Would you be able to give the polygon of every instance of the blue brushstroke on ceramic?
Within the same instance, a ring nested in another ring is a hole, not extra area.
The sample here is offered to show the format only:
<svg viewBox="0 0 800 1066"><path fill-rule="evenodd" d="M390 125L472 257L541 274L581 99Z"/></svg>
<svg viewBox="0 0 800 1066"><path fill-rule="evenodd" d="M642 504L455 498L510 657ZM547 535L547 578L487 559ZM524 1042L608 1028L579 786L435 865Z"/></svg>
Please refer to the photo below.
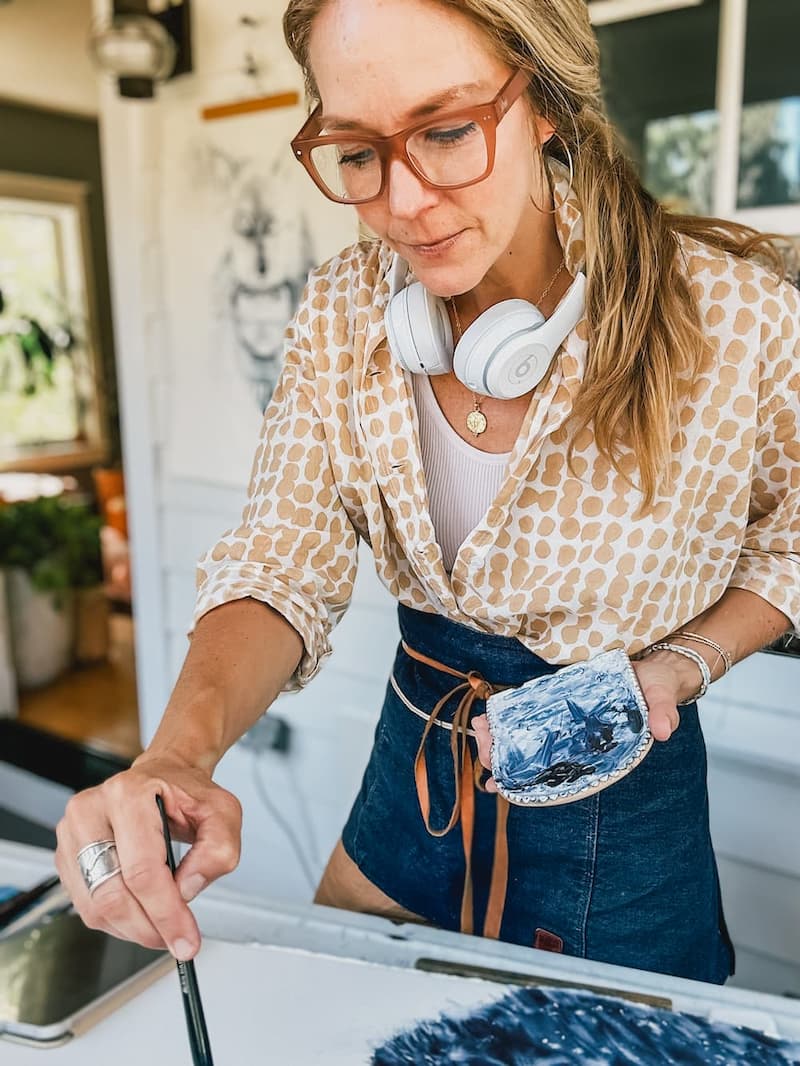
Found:
<svg viewBox="0 0 800 1066"><path fill-rule="evenodd" d="M573 664L551 675L537 678L519 687L492 695L487 702L487 713L493 741L491 771L501 793L513 802L534 804L575 799L618 778L639 762L653 742L647 726L647 706L627 655L619 650L600 654L589 661Z"/></svg>
<svg viewBox="0 0 800 1066"><path fill-rule="evenodd" d="M395 1035L374 1051L371 1066L530 1066L545 1064L552 1066L656 1066L795 1066L800 1063L800 1043L781 1040L751 1029L707 1021L699 1017L634 1004L618 999L577 990L522 988L466 1014L447 1013Z"/></svg>

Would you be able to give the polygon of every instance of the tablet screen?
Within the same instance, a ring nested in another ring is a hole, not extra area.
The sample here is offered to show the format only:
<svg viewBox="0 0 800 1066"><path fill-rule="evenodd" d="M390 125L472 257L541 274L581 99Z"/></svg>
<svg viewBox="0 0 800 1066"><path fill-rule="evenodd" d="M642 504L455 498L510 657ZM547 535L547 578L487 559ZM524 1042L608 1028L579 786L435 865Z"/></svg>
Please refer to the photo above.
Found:
<svg viewBox="0 0 800 1066"><path fill-rule="evenodd" d="M50 1041L68 1033L73 1020L110 993L165 958L166 952L147 949L86 927L78 915L71 912L63 912L0 940L0 1033Z"/></svg>

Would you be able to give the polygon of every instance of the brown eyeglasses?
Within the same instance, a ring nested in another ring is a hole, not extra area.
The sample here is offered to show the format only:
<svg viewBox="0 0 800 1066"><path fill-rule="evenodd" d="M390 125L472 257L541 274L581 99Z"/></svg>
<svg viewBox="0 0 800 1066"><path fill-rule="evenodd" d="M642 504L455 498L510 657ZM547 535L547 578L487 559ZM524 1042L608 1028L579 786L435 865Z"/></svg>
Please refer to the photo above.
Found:
<svg viewBox="0 0 800 1066"><path fill-rule="evenodd" d="M295 157L305 168L319 189L332 201L354 205L378 199L385 190L390 160L401 159L426 185L442 189L458 189L478 183L490 174L494 165L497 126L529 84L530 76L526 71L517 71L490 102L443 115L435 120L416 124L391 136L379 137L354 131L318 135L321 127L321 104L317 106L291 144Z"/></svg>

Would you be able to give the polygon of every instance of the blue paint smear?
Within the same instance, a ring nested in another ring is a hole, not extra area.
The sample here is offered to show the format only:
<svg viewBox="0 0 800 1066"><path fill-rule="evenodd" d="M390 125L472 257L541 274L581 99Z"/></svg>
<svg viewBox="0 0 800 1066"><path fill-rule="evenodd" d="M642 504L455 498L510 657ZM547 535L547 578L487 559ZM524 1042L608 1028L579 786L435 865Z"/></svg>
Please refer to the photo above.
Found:
<svg viewBox="0 0 800 1066"><path fill-rule="evenodd" d="M518 688L495 694L487 701L487 714L493 739L492 772L501 792L515 802L537 802L572 796L607 782L609 778L634 765L652 742L647 724L647 706L626 653L619 650L600 654L587 662L577 663L545 677L539 677Z"/></svg>
<svg viewBox="0 0 800 1066"><path fill-rule="evenodd" d="M800 1063L800 1043L783 1041L749 1029L705 1021L698 1017L632 1004L622 1000L574 990L522 988L466 1015L445 1014L396 1035L375 1050L371 1066L539 1066L660 1066L674 1063L683 1066L786 1066Z"/></svg>

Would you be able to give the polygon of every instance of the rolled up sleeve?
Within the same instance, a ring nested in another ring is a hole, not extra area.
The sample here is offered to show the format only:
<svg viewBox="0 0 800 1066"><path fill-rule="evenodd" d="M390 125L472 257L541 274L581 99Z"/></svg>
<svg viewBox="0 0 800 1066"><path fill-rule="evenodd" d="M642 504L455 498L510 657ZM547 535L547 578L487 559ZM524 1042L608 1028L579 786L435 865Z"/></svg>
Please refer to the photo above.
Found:
<svg viewBox="0 0 800 1066"><path fill-rule="evenodd" d="M298 689L311 680L331 651L330 634L350 604L357 567L357 535L343 507L332 472L326 433L318 413L317 393L310 346L295 320L287 329L284 368L265 416L248 488L248 498L239 527L226 532L198 562L196 602L193 625L207 612L227 602L249 597L265 603L281 614L302 638L305 653L286 690Z"/></svg>
<svg viewBox="0 0 800 1066"><path fill-rule="evenodd" d="M765 344L759 403L758 426L750 501L749 522L730 586L753 591L788 616L796 632L800 634L800 293L787 285L780 289L776 327Z"/></svg>

